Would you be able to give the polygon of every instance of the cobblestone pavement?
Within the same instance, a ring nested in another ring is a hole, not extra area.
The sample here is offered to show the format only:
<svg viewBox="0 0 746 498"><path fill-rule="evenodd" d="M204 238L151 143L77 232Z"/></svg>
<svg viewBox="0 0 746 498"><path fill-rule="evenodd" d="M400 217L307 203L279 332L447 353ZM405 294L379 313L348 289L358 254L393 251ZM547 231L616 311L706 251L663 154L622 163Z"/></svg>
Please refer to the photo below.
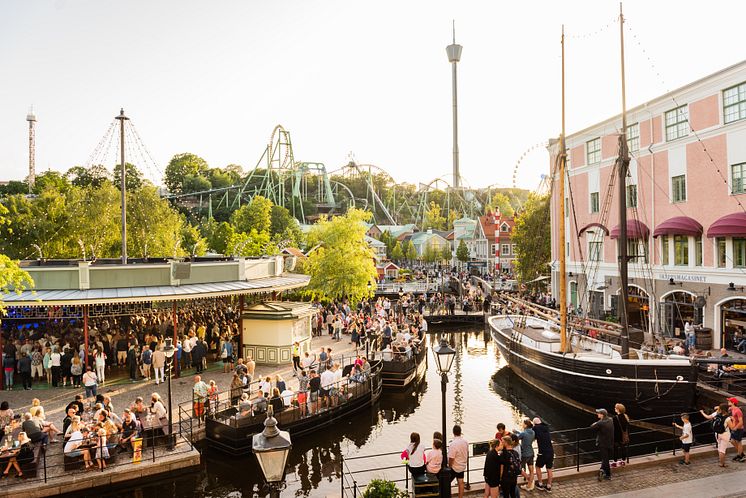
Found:
<svg viewBox="0 0 746 498"><path fill-rule="evenodd" d="M15 413L22 413L28 410L34 398L38 398L44 407L47 419L53 422L61 429L65 406L79 393L84 394L84 389L54 387L43 385L28 391L22 390L4 391L0 392L0 400L7 400ZM167 384L156 385L153 379L149 381L141 380L133 383L120 369L115 369L112 379L107 371L107 383L97 389L99 393L107 394L111 397L115 412L120 415L123 409L130 406L137 396L142 396L148 404L152 392L158 392L166 404L167 394ZM193 382L195 371L192 367L181 371L181 377L172 379L172 397L174 405L174 421L178 420L177 405L191 400ZM317 352L323 347L331 347L335 356L354 353L355 347L349 343L349 336L343 336L341 341L333 341L330 336L313 337L311 344L312 351ZM208 363L208 368L201 374L204 381L215 380L220 392L228 390L232 379L232 373L224 373L221 361ZM293 389L297 386L297 382L292 376L292 364L279 366L257 366L255 372L255 380L261 376L281 374Z"/></svg>
<svg viewBox="0 0 746 498"><path fill-rule="evenodd" d="M680 465L677 460L652 466L627 467L620 469L612 469L612 480L599 482L595 476L581 476L567 478L554 483L551 496L573 498L598 497L611 495L622 496L634 491L647 490L644 494L635 493L635 496L643 496L658 497L662 495L657 488L669 485L690 481L691 493L685 493L678 496L700 496L705 497L724 496L720 491L716 494L693 490L708 486L700 483L700 479L727 475L735 472L746 474L746 464L733 462L729 460L736 453L728 452L728 466L720 469L716 454L698 455L692 454L691 466ZM742 480L740 486L735 485L724 495L729 497L746 496L746 480ZM550 495L543 491L528 492L521 490L522 497L531 496Z"/></svg>

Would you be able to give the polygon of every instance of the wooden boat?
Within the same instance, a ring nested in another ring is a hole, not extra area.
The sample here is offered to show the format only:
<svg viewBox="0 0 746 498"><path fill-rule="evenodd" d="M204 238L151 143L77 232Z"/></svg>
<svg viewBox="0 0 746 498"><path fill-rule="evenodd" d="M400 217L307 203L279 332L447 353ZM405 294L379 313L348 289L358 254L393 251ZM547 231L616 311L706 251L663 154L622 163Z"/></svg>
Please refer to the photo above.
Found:
<svg viewBox="0 0 746 498"><path fill-rule="evenodd" d="M381 375L383 388L387 391L399 391L407 389L411 384L422 377L427 369L427 347L421 343L419 350L410 358L406 358L402 353L384 352L379 353L383 363Z"/></svg>
<svg viewBox="0 0 746 498"><path fill-rule="evenodd" d="M622 117L619 138L619 153L616 163L616 179L619 220L618 254L620 286L618 331L613 331L619 340L618 345L583 334L584 324L568 324L566 227L564 222L559 223L558 317L526 303L518 307L524 314L500 315L489 318L492 336L511 369L525 381L548 395L582 410L591 412L598 408L605 408L611 413L616 402L624 404L631 418L644 418L665 415L686 411L694 407L698 370L688 358L672 355L658 355L631 347L629 320L627 229L626 183L630 160L627 139L624 63L623 15L620 9ZM552 173L558 188L558 205L555 211L561 219L565 211L565 189L567 162L567 149L565 141L565 109L564 28L562 42L562 129L556 155L556 169Z"/></svg>
<svg viewBox="0 0 746 498"><path fill-rule="evenodd" d="M344 379L335 386L338 393L332 406L326 408L320 400L314 403L308 400L306 414L302 415L299 407L292 406L274 414L278 427L289 432L294 439L324 428L353 413L370 408L379 398L382 390L381 373L383 361L379 360L370 360L371 371L361 383L348 378L352 365L345 366L343 370ZM238 415L237 407L227 401L206 417L206 440L209 446L231 455L249 455L252 450L253 435L261 432L266 415L264 413L242 417Z"/></svg>

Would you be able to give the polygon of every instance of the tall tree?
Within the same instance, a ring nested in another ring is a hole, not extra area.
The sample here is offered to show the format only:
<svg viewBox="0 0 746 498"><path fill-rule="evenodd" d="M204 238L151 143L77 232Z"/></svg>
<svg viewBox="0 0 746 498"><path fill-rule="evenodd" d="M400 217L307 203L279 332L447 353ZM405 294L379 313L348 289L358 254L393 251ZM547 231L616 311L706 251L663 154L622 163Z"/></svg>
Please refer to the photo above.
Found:
<svg viewBox="0 0 746 498"><path fill-rule="evenodd" d="M65 192L70 188L71 184L60 172L50 170L37 175L36 177L33 189L33 193L37 194L50 189L60 192Z"/></svg>
<svg viewBox="0 0 746 498"><path fill-rule="evenodd" d="M259 232L255 229L252 229L248 232L237 232L233 234L227 245L226 254L245 257L259 256L267 254L277 254L277 247L271 241L269 232Z"/></svg>
<svg viewBox="0 0 746 498"><path fill-rule="evenodd" d="M72 253L57 256L82 258L85 251L86 258L118 256L121 251L121 216L120 193L109 181L96 188L92 185L82 188L72 188L67 197L67 211L69 215L69 228L66 232L68 243L67 247ZM132 204L128 202L128 230L132 221ZM136 242L131 236L128 240L128 247Z"/></svg>
<svg viewBox="0 0 746 498"><path fill-rule="evenodd" d="M260 233L265 233L269 235L271 232L272 220L271 215L273 202L262 196L254 196L250 203L244 205L233 213L231 217L231 222L238 232L248 233L253 229Z"/></svg>
<svg viewBox="0 0 746 498"><path fill-rule="evenodd" d="M80 187L90 187L99 188L106 182L112 180L112 175L105 166L98 164L86 168L82 166L75 166L68 169L64 176L70 181L73 186Z"/></svg>
<svg viewBox="0 0 746 498"><path fill-rule="evenodd" d="M214 220L210 220L202 225L201 230L207 241L208 247L213 251L219 254L229 254L227 251L228 245L236 232L232 225L227 222L218 222Z"/></svg>
<svg viewBox="0 0 746 498"><path fill-rule="evenodd" d="M135 165L125 161L125 171L126 175L125 180L125 186L127 191L134 191L139 189L145 181L141 172ZM112 181L119 190L121 183L121 165L119 164L114 165Z"/></svg>
<svg viewBox="0 0 746 498"><path fill-rule="evenodd" d="M531 192L521 212L516 218L515 226L511 234L512 242L516 244L516 271L519 281L527 282L548 273L551 256L549 216L550 210L549 195L539 196Z"/></svg>
<svg viewBox="0 0 746 498"><path fill-rule="evenodd" d="M417 258L417 251L414 245L410 239L405 242L404 247L404 255L407 260L411 261L415 261Z"/></svg>
<svg viewBox="0 0 746 498"><path fill-rule="evenodd" d="M209 168L208 164L203 158L191 153L183 153L173 156L166 168L164 174L164 183L169 192L177 194L180 193L197 191L192 189L199 185L197 178L204 178L210 186L211 185L205 176ZM187 177L190 177L189 181L187 184Z"/></svg>
<svg viewBox="0 0 746 498"><path fill-rule="evenodd" d="M304 267L311 279L305 292L314 299L334 299L347 297L353 304L370 295L369 283L376 281L377 277L373 252L365 240L366 229L364 223L371 218L371 214L352 207L346 214L329 218L324 217L313 227L308 236L308 245L319 246L310 255Z"/></svg>
<svg viewBox="0 0 746 498"><path fill-rule="evenodd" d="M303 236L298 223L286 207L272 204L271 208L270 219L271 217L270 230L272 237L278 243L284 241L289 247L300 247L303 240Z"/></svg>
<svg viewBox="0 0 746 498"><path fill-rule="evenodd" d="M494 209L498 209L503 216L510 217L514 216L515 211L508 196L503 193L499 192L494 194L491 201L491 205Z"/></svg>
<svg viewBox="0 0 746 498"><path fill-rule="evenodd" d="M3 312L2 295L11 292L19 293L28 288L32 288L34 283L29 274L20 268L17 260L12 259L4 254L0 254L0 315ZM8 217L9 211L0 203L0 227L6 228L8 233L12 233L12 227L10 227L10 221Z"/></svg>
<svg viewBox="0 0 746 498"><path fill-rule="evenodd" d="M450 262L451 261L453 257L452 250L450 244L444 246L441 251L441 259L446 262Z"/></svg>
<svg viewBox="0 0 746 498"><path fill-rule="evenodd" d="M390 258L397 261L402 261L404 258L404 253L401 242L397 240L394 246Z"/></svg>
<svg viewBox="0 0 746 498"><path fill-rule="evenodd" d="M425 211L424 218L424 228L429 228L441 230L445 228L446 222L446 218L442 214L442 210L440 205L434 201L430 201L429 208Z"/></svg>
<svg viewBox="0 0 746 498"><path fill-rule="evenodd" d="M463 263L468 261L469 257L469 253L468 248L463 239L461 239L457 248L456 252L456 256L459 261Z"/></svg>

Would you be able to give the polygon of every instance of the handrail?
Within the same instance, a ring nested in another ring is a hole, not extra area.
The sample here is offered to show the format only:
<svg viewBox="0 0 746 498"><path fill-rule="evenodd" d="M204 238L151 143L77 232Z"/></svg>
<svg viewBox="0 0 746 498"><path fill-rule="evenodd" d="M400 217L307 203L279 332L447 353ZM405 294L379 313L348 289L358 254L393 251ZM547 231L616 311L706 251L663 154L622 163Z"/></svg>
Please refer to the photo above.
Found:
<svg viewBox="0 0 746 498"><path fill-rule="evenodd" d="M575 468L576 472L580 471L581 464L585 465L597 462L598 450L595 446L595 437L586 437L593 429L589 426L555 431L551 432L555 454L555 469L568 469ZM671 425L671 421L679 419L681 412L672 415L630 420L630 438L635 439L659 435L661 436L626 445L627 450L642 449L637 456L658 455L663 450L670 449L675 456L678 439L675 428ZM397 463L400 452L387 452L378 454L350 456L344 458L345 464L342 469L343 477L349 480L354 479L358 483L358 477L365 476L371 477L381 477L381 472L390 471L404 467L405 477L400 479L385 478L397 483L409 481L407 467L400 464L380 465L367 461L373 459L390 458ZM472 449L469 454L466 480L470 480L470 473L479 471L478 479L481 479L481 465L471 464L472 460L484 458L483 449L487 441L468 443ZM712 434L698 434L696 444L708 444L712 438ZM350 469L348 461L359 461L362 466L356 470ZM693 429L706 425L710 422L706 420L702 422L692 424ZM480 454L475 455L475 450L479 447ZM649 428L652 424L658 428ZM629 460L629 450L626 458Z"/></svg>

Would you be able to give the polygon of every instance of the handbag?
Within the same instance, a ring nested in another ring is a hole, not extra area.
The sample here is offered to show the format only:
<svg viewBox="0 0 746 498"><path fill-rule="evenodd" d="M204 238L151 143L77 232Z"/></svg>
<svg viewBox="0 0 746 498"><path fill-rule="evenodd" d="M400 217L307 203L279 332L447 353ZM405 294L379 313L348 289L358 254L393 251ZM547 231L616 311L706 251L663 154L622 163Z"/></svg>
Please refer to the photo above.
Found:
<svg viewBox="0 0 746 498"><path fill-rule="evenodd" d="M627 431L622 431L621 436L622 440L622 444L626 446L627 444L628 446L630 441L629 436L629 432Z"/></svg>

